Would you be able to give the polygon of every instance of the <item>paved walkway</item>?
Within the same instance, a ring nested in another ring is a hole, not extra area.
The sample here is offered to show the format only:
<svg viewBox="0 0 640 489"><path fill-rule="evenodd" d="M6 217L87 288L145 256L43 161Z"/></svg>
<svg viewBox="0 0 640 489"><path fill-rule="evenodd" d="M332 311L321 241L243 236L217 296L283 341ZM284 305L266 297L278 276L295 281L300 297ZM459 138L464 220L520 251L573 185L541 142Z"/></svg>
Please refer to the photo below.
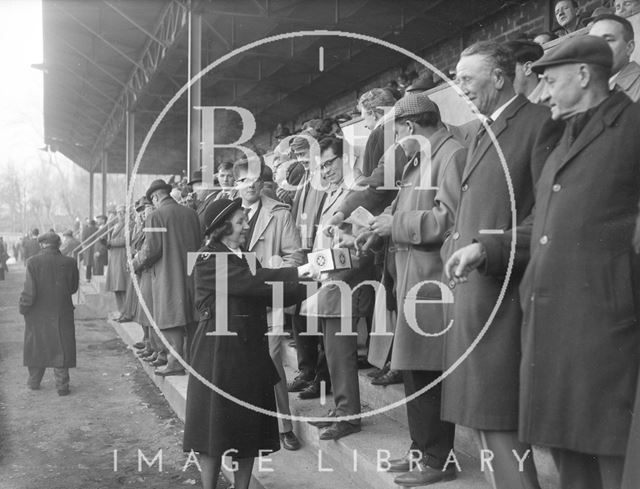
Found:
<svg viewBox="0 0 640 489"><path fill-rule="evenodd" d="M0 281L0 485L4 489L94 489L133 488L173 489L183 487L199 487L199 474L194 465L183 471L187 458L181 449L183 426L131 353L106 321L76 321L78 368L71 370L71 396L58 397L51 370L46 372L41 391L29 391L26 386L26 369L22 364L24 322L18 311L17 304L24 277L24 267L12 265L5 281ZM138 450L150 461L162 450L163 472L159 472L158 461L149 468L142 459L142 470L138 472ZM114 472L114 450L117 450L118 464Z"/></svg>

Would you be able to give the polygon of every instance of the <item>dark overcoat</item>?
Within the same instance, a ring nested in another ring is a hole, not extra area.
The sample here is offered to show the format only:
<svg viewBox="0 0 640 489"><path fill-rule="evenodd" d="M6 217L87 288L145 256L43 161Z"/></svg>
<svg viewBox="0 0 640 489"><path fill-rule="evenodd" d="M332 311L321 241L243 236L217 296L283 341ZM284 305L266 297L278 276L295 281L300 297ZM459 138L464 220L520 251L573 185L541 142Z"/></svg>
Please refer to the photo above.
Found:
<svg viewBox="0 0 640 489"><path fill-rule="evenodd" d="M526 244L517 255L519 261L529 260L520 288L523 311L520 405L520 438L532 444L556 447L601 456L620 456L625 454L630 427L640 355L638 321L640 266L631 246L640 197L640 139L636 136L640 121L640 107L619 91L600 105L571 145L564 136L544 166L538 183L534 218L518 230L518 243ZM503 262L507 254L506 238L498 255L489 245L487 271L492 274L500 270L492 265Z"/></svg>
<svg viewBox="0 0 640 489"><path fill-rule="evenodd" d="M254 276L246 259L230 254L227 263L226 277L228 290L226 298L216 287L216 256L200 255L195 266L196 303L200 319L191 350L191 367L218 388L238 399L257 407L274 412L276 408L273 386L280 380L268 350L266 309L271 300L272 288L266 281L283 282L285 294L297 291L297 268L265 269L256 263L257 270ZM241 406L212 390L191 375L188 384L184 439L184 451L194 450L216 458L229 448L238 450L235 458L256 457L259 450L276 450L280 449L277 419ZM216 308L226 300L228 330L236 336L207 336L216 329ZM219 243L203 247L200 251L207 253L230 253L227 247Z"/></svg>
<svg viewBox="0 0 640 489"><path fill-rule="evenodd" d="M438 371L442 369L443 333L445 329L441 287L434 284L417 285L424 281L441 281L443 266L440 250L446 232L451 228L457 207L460 183L465 162L466 150L447 130L441 129L429 138L431 145L431 166L424 165L423 169L417 156L407 163L400 180L400 190L390 209L393 215L392 234L396 267L396 295L398 302L398 313L390 367L395 370L423 370ZM430 183L438 189L421 189L422 171L430 171ZM415 301L415 307L405 307L408 297ZM412 325L420 330L421 335L410 326L410 316L417 323ZM435 302L424 304L425 299Z"/></svg>
<svg viewBox="0 0 640 489"><path fill-rule="evenodd" d="M25 318L24 365L31 367L46 367L67 368L76 366L76 348L75 341L74 308L72 302L72 294L78 290L79 271L74 259L62 255L58 249L46 248L27 261L24 289L19 300L19 311Z"/></svg>
<svg viewBox="0 0 640 489"><path fill-rule="evenodd" d="M139 270L150 269L152 278L153 316L159 328L164 329L186 326L194 322L193 279L187 266L189 252L196 252L201 245L200 224L195 210L179 204L169 196L165 196L159 203L156 209L150 213L145 222L145 239L142 247L144 260L139 264Z"/></svg>
<svg viewBox="0 0 640 489"><path fill-rule="evenodd" d="M487 430L518 430L518 409L521 311L518 293L519 275L513 274L501 304L484 336L467 357L443 382L443 419L460 425ZM454 228L442 247L444 262L457 250L471 243L484 230L509 230L512 226L511 204L505 174L496 149L487 133L478 142L472 141L459 191L459 201ZM491 126L505 158L515 197L516 219L519 224L531 211L534 199L532 168L533 148L543 123L549 119L549 109L532 104L520 95L508 106ZM453 304L447 306L447 325L452 318L454 323L445 337L444 364L445 370L465 354L484 327L498 300L505 278L472 274L468 282L455 287Z"/></svg>

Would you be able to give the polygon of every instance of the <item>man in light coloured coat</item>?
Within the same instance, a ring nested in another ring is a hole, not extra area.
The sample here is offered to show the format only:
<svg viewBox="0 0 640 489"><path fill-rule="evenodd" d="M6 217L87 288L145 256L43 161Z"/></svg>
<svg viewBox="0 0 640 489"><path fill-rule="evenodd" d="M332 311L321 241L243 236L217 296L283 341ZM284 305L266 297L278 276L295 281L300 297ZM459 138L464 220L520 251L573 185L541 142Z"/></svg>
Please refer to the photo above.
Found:
<svg viewBox="0 0 640 489"><path fill-rule="evenodd" d="M240 160L234 164L233 168L236 185L248 218L250 230L247 234L247 251L255 254L261 265L266 268L276 268L302 265L305 261L301 248L300 236L288 206L261 194L263 183L260 177L250 176L247 160ZM275 386L276 405L279 413L290 415L289 398L282 354L282 336L268 335L270 355L281 379ZM300 448L300 443L293 431L292 420L279 418L280 441L283 447L289 450L296 450ZM268 310L267 319L269 331L272 331L275 323L282 328L284 321L284 310Z"/></svg>
<svg viewBox="0 0 640 489"><path fill-rule="evenodd" d="M197 252L201 242L200 224L195 211L174 201L169 194L171 187L162 180L154 180L145 194L147 199L153 203L155 210L150 213L145 222L145 239L141 256L145 257L140 264L140 269L151 269L153 274L152 288L153 306L153 318L169 344L181 357L184 351L183 346L185 330L188 338L195 325L193 277L189 275L187 267L187 257L189 252ZM156 370L156 374L163 376L184 374L184 370L175 356L169 351L166 368Z"/></svg>

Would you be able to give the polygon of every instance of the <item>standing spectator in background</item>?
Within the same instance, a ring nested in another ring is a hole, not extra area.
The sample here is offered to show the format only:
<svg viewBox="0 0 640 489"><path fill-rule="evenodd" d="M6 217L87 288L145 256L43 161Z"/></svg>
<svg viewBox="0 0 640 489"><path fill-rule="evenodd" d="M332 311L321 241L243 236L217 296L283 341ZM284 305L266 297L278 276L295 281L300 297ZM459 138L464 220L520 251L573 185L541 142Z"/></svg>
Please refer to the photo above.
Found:
<svg viewBox="0 0 640 489"><path fill-rule="evenodd" d="M85 277L88 283L91 281L94 263L95 244L93 244L84 250L82 258L84 262L86 270ZM94 237L98 230L95 220L89 220L82 233L82 241L86 246Z"/></svg>
<svg viewBox="0 0 640 489"><path fill-rule="evenodd" d="M124 319L124 303L127 285L127 275L125 267L126 259L125 236L125 219L126 205L118 205L116 210L117 212L117 219L113 227L108 234L107 246L109 255L106 278L106 290L114 292L119 316L116 320L120 321Z"/></svg>
<svg viewBox="0 0 640 489"><path fill-rule="evenodd" d="M235 180L233 170L233 163L228 161L223 161L218 168L217 177L218 183L220 187L220 191L216 195L214 200L227 199L235 199L238 193L234 190Z"/></svg>
<svg viewBox="0 0 640 489"><path fill-rule="evenodd" d="M542 97L542 93L544 88L544 84L532 70L531 65L544 54L544 50L539 44L532 41L521 39L506 42L505 46L512 51L516 63L514 83L514 89L517 94L521 94L528 98L532 103L539 103Z"/></svg>
<svg viewBox="0 0 640 489"><path fill-rule="evenodd" d="M76 366L75 328L72 296L78 289L79 274L76 263L72 258L62 256L59 250L61 237L54 233L45 233L38 239L43 249L40 253L28 260L24 288L19 300L19 311L25 318L24 365L28 367L29 373L28 387L33 390L38 390L46 368L53 367L58 396L69 395L69 374L68 369Z"/></svg>
<svg viewBox="0 0 640 489"><path fill-rule="evenodd" d="M65 256L69 256L74 259L78 259L77 258L79 251L78 246L81 244L79 240L75 238L71 229L67 229L63 234L63 238L62 245L60 249L61 254Z"/></svg>
<svg viewBox="0 0 640 489"><path fill-rule="evenodd" d="M559 27L554 30L555 35L562 36L571 33L586 26L585 20L578 14L579 6L577 0L558 0L555 4L554 13Z"/></svg>
<svg viewBox="0 0 640 489"><path fill-rule="evenodd" d="M365 177L369 177L378 164L386 148L384 138L384 130L383 117L386 111L390 110L394 105L396 100L390 90L383 88L375 88L361 95L358 102L358 108L363 119L364 125L370 132L366 142L363 157L362 173Z"/></svg>
<svg viewBox="0 0 640 489"><path fill-rule="evenodd" d="M39 253L40 249L38 242L39 231L37 227L31 230L30 236L25 237L23 241L23 258L25 263L30 257L35 255Z"/></svg>
<svg viewBox="0 0 640 489"><path fill-rule="evenodd" d="M615 14L621 17L626 18L636 14L636 13L640 12L640 0L615 0Z"/></svg>
<svg viewBox="0 0 640 489"><path fill-rule="evenodd" d="M94 260L93 275L100 276L104 275L104 269L108 263L107 236L105 235L95 242L93 256ZM107 222L107 217L104 215L100 215L96 217L96 222L98 226L97 234L100 235L106 230Z"/></svg>
<svg viewBox="0 0 640 489"><path fill-rule="evenodd" d="M187 256L189 252L195 252L199 249L201 242L200 224L196 212L189 207L180 205L170 197L171 186L160 179L152 182L146 193L147 199L156 207L149 215L145 223L146 229L144 243L141 249L142 258L139 263L138 270L151 268L153 273L152 291L154 319L166 340L178 355L182 356L184 349L185 330L187 335L187 352L196 322L194 315L194 284L187 268ZM158 369L154 372L159 376L184 375L184 370L176 357L170 351L167 355L167 364L165 368Z"/></svg>
<svg viewBox="0 0 640 489"><path fill-rule="evenodd" d="M612 75L609 82L609 89L622 91L635 102L640 99L640 65L630 59L635 47L634 34L633 28L629 21L616 15L608 14L596 17L588 34L600 37L607 41L613 53L613 60Z"/></svg>
<svg viewBox="0 0 640 489"><path fill-rule="evenodd" d="M5 280L5 273L8 269L6 262L10 257L7 250L7 246L2 237L0 237L0 280Z"/></svg>

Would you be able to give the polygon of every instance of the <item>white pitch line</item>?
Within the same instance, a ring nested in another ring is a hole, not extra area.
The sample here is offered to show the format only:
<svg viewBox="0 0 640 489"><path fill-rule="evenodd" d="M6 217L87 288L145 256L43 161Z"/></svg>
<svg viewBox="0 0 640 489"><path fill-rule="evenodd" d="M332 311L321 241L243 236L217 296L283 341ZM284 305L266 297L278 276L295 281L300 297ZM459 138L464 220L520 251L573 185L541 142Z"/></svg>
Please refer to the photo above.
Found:
<svg viewBox="0 0 640 489"><path fill-rule="evenodd" d="M143 228L143 232L167 232L167 228L163 227L150 227L146 228Z"/></svg>
<svg viewBox="0 0 640 489"><path fill-rule="evenodd" d="M325 47L321 46L319 48L319 71L322 72L324 71L324 48Z"/></svg>
<svg viewBox="0 0 640 489"><path fill-rule="evenodd" d="M500 235L505 233L505 231L501 229L481 229L483 230L479 230L479 234L489 234Z"/></svg>

